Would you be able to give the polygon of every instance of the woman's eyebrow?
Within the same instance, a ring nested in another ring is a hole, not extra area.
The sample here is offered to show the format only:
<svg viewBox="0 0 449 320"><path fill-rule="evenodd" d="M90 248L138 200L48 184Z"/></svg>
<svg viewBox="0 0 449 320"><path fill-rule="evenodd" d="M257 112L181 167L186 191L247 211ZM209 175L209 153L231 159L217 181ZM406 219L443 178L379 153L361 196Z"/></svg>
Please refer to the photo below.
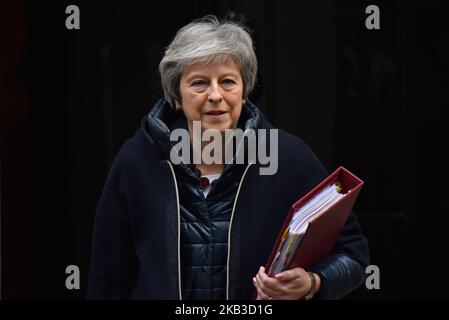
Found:
<svg viewBox="0 0 449 320"><path fill-rule="evenodd" d="M222 78L227 77L232 76L230 77L238 78L238 74L233 72L230 72L223 74L219 77Z"/></svg>
<svg viewBox="0 0 449 320"><path fill-rule="evenodd" d="M187 81L191 80L195 78L207 78L207 76L203 74L199 73L193 73L189 75L186 78Z"/></svg>
<svg viewBox="0 0 449 320"><path fill-rule="evenodd" d="M204 74L200 73L192 73L186 77L186 80L189 81L195 78L207 78L209 77ZM238 74L234 72L229 72L222 74L218 77L221 78L228 77L230 76L236 78L238 77Z"/></svg>

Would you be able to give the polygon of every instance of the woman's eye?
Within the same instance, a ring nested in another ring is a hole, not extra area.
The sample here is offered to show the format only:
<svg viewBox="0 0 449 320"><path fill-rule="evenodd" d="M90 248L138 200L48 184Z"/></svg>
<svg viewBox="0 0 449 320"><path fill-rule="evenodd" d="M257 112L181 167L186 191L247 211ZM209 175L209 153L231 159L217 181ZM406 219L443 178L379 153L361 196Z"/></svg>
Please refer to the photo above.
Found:
<svg viewBox="0 0 449 320"><path fill-rule="evenodd" d="M229 85L230 84L235 84L235 81L231 79L224 79L222 82L225 84Z"/></svg>
<svg viewBox="0 0 449 320"><path fill-rule="evenodd" d="M192 82L192 86L201 86L205 85L205 82L202 80L197 80Z"/></svg>

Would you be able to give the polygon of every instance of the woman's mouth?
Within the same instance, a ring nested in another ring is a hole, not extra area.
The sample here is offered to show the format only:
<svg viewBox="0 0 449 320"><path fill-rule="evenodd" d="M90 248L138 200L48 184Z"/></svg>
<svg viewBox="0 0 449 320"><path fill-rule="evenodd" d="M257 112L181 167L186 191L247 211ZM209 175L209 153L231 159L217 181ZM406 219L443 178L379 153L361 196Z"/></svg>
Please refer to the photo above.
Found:
<svg viewBox="0 0 449 320"><path fill-rule="evenodd" d="M206 115L213 116L218 116L222 115L226 113L225 111L215 110L217 111L210 111L205 113Z"/></svg>
<svg viewBox="0 0 449 320"><path fill-rule="evenodd" d="M210 121L222 121L226 119L227 113L226 111L219 110L215 110L213 111L209 111L204 113L206 119L207 119Z"/></svg>

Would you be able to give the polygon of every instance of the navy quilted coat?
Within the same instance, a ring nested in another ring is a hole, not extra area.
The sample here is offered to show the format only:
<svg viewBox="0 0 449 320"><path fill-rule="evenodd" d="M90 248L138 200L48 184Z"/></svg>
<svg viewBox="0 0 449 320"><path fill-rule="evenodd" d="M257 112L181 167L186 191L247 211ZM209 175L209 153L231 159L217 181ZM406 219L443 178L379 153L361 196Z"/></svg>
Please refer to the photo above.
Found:
<svg viewBox="0 0 449 320"><path fill-rule="evenodd" d="M88 288L88 299L250 299L254 292L252 278L266 261L290 206L327 176L325 168L301 139L279 129L278 170L274 175L259 175L260 163L226 165L222 174L206 198L203 194L200 183L190 165L170 163L169 155L172 144L169 140L170 130L187 127L184 115L172 109L166 100L161 99L143 120L139 129L121 148L112 165L96 211ZM360 229L356 216L351 213L330 256L311 269L323 279L318 298L329 299L341 298L359 286L364 280L366 266L369 262L368 244ZM246 102L238 123L241 128L273 129L253 103Z"/></svg>

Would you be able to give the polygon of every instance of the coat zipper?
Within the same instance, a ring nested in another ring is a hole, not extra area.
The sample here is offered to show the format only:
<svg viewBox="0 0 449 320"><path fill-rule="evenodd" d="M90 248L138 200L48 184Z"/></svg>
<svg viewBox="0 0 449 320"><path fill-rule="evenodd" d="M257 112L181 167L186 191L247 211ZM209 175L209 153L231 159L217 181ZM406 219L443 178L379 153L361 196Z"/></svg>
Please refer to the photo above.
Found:
<svg viewBox="0 0 449 320"><path fill-rule="evenodd" d="M179 193L176 178L174 170L172 164L167 159L167 164L168 162L173 177L175 188L176 193L177 209L178 223L177 227L178 231L178 240L177 238L178 245L177 249L178 257L178 280L179 296L179 300L182 300L181 279L181 268L180 263L181 259L180 250L180 212Z"/></svg>
<svg viewBox="0 0 449 320"><path fill-rule="evenodd" d="M232 224L235 210L240 190L245 177L248 170L251 165L250 163L246 168L243 174L239 184L234 202L230 220L229 228L228 233L228 249L227 260L226 291L226 300L229 300L229 266L230 258L231 240L231 236ZM179 193L176 178L172 164L167 160L169 166L173 177L175 187L176 195L177 206L178 226L178 246L177 250L178 256L178 280L179 296L179 300L182 300L181 279L181 274L180 259L181 261L180 252L180 212Z"/></svg>
<svg viewBox="0 0 449 320"><path fill-rule="evenodd" d="M243 174L239 184L234 202L230 220L228 234L228 247L227 264L226 273L227 271L226 278L226 300L229 300L229 265L230 261L231 241L231 232L233 219L236 206L241 186L248 170L252 163L250 163L246 168Z"/></svg>

